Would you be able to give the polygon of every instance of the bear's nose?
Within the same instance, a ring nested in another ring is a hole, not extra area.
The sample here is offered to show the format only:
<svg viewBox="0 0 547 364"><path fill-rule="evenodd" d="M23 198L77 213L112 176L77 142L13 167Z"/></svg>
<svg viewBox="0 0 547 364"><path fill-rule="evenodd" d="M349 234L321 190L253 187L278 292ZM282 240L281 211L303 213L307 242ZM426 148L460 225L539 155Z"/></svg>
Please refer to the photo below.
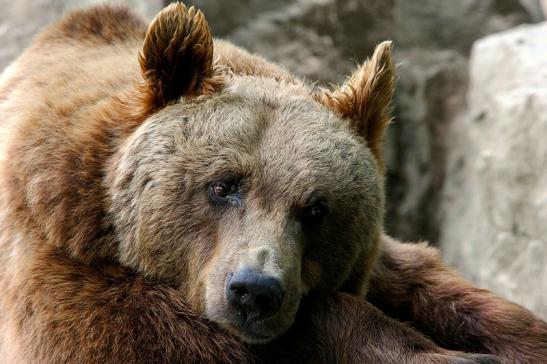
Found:
<svg viewBox="0 0 547 364"><path fill-rule="evenodd" d="M250 269L244 269L235 273L228 281L226 294L229 303L236 312L242 316L243 322L263 319L271 316L279 311L284 295L284 291L278 279L267 275L255 272Z"/></svg>

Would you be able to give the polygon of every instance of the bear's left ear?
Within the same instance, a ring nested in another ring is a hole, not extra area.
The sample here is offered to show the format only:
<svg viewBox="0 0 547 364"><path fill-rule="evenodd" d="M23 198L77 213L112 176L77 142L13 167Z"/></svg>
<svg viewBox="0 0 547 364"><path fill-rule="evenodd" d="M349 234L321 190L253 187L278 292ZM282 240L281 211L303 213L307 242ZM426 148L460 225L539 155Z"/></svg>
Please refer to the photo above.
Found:
<svg viewBox="0 0 547 364"><path fill-rule="evenodd" d="M377 46L372 57L359 67L342 86L333 90L323 90L317 97L321 102L348 120L354 130L366 140L369 147L383 168L382 148L385 129L391 120L390 105L395 90L395 67L392 60L392 44L389 40Z"/></svg>
<svg viewBox="0 0 547 364"><path fill-rule="evenodd" d="M144 87L150 103L153 108L158 108L182 96L195 96L212 92L215 86L212 80L213 72L213 42L209 27L202 12L193 7L187 8L181 3L172 3L160 12L151 23L146 34L139 60L145 83Z"/></svg>

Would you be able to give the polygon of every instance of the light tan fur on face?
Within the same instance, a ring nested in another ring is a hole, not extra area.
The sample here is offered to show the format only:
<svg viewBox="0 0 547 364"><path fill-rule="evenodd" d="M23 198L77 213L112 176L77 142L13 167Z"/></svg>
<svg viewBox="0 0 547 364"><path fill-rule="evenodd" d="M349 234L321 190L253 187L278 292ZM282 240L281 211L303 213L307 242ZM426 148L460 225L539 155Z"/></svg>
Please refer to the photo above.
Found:
<svg viewBox="0 0 547 364"><path fill-rule="evenodd" d="M206 271L205 284L205 315L214 321L220 323L224 327L247 340L252 342L267 341L285 331L293 322L303 291L301 276L301 262L303 254L303 243L300 238L297 224L282 214L267 213L257 208L249 201L248 211L241 220L228 227L220 227L218 241L220 252L218 259L212 261L213 265ZM224 289L219 291L218 287L225 287L228 274L245 269L250 269L278 279L287 293L284 299L279 313L263 322L253 325L253 332L246 333L233 326L236 314L229 311Z"/></svg>
<svg viewBox="0 0 547 364"><path fill-rule="evenodd" d="M381 220L382 181L378 173L368 174L367 170L377 170L377 162L343 120L311 98L309 89L300 84L281 84L272 79L243 76L226 78L224 91L213 96L167 107L144 123L125 144L115 159L110 181L113 211L121 238L120 261L150 275L179 284L193 306L215 321L230 327L231 314L225 298L226 276L245 266L280 279L287 294L279 314L258 325L256 331L266 337L273 337L290 327L302 294L318 289L329 290L338 288L352 275L351 268L358 264L357 257L372 255ZM245 181L242 205L218 212L207 199L207 184L232 175ZM294 214L315 193L328 200L330 212L324 225L314 236L304 233ZM302 261L315 262L311 266Z"/></svg>

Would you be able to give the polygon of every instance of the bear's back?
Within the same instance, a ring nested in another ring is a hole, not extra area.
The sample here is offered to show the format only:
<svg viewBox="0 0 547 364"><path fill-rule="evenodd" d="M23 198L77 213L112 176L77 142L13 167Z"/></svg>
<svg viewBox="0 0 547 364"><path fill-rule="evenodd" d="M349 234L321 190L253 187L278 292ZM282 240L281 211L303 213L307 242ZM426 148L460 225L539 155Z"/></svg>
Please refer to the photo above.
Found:
<svg viewBox="0 0 547 364"><path fill-rule="evenodd" d="M144 22L124 8L109 7L103 6L75 12L66 17L60 22L50 26L37 36L32 45L11 65L5 70L0 78L0 106L3 113L3 118L34 119L42 125L52 119L59 122L74 118L74 113L85 112L82 108L91 106L97 103L107 95L112 95L128 89L132 86L129 81L138 75L137 57L146 29ZM40 113L41 117L9 113L13 108Z"/></svg>
<svg viewBox="0 0 547 364"><path fill-rule="evenodd" d="M75 12L38 35L31 46L0 75L0 202L4 215L0 224L2 230L17 229L27 232L36 226L41 231L36 235L50 238L60 236L73 237L87 234L97 228L104 202L98 187L86 188L98 182L97 176L101 175L104 161L113 138L106 122L112 112L112 101L131 93L139 79L138 54L146 29L145 22L124 8L102 6ZM9 233L4 231L1 243L5 251L8 238ZM82 199L91 204L81 210L76 207ZM77 224L83 220L83 231L78 231ZM69 222L65 226L58 221Z"/></svg>

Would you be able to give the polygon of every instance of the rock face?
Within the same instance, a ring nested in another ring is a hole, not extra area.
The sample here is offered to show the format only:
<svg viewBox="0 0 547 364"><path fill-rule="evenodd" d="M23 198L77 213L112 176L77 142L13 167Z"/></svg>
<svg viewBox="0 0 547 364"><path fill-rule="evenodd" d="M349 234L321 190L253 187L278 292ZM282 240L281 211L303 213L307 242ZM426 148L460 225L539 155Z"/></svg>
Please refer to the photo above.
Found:
<svg viewBox="0 0 547 364"><path fill-rule="evenodd" d="M435 244L440 237L440 217L438 213L441 198L440 191L445 179L445 162L447 150L447 130L458 113L464 108L468 74L468 55L471 46L476 39L490 33L510 28L523 22L530 22L538 14L529 12L520 2L513 0L460 0L456 1L436 0L424 0L414 1L396 0L393 5L393 36L398 53L397 57L400 63L398 88L395 101L395 120L390 130L388 157L388 196L386 226L388 232L400 238L413 241L425 239Z"/></svg>
<svg viewBox="0 0 547 364"><path fill-rule="evenodd" d="M388 159L388 192L386 224L387 230L396 236L412 241L423 239L436 243L439 235L440 220L437 212L440 201L439 191L443 184L445 163L447 130L455 116L464 106L467 77L467 59L458 52L451 50L412 49L398 54L402 62L399 68L399 79L395 102L395 121L390 127L386 155Z"/></svg>
<svg viewBox="0 0 547 364"><path fill-rule="evenodd" d="M54 21L64 14L68 10L80 8L93 4L105 2L98 0L20 0L15 1L7 0L0 0L0 72L29 44L33 36L46 25ZM163 7L163 1L159 0L124 0L117 3L124 3L134 8L141 13L151 18Z"/></svg>
<svg viewBox="0 0 547 364"><path fill-rule="evenodd" d="M447 138L449 153L446 183L444 187L442 207L443 216L441 246L447 259L475 282L519 303L547 318L547 76L547 22L537 26L524 26L484 38L476 43L472 51L470 73L471 82L468 97L469 109L452 127Z"/></svg>

